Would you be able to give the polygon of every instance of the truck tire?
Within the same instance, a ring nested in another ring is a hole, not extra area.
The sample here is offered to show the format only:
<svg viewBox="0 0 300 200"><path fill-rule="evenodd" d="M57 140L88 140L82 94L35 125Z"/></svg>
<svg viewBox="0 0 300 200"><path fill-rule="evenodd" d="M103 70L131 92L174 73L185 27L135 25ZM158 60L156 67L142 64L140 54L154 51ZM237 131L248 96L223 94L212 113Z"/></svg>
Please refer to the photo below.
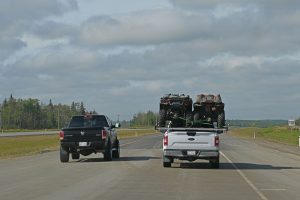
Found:
<svg viewBox="0 0 300 200"><path fill-rule="evenodd" d="M166 110L165 109L161 109L159 112L159 126L161 127L165 127L166 119Z"/></svg>
<svg viewBox="0 0 300 200"><path fill-rule="evenodd" d="M171 157L169 157L163 156L163 167L171 167L171 163L172 163L174 159Z"/></svg>
<svg viewBox="0 0 300 200"><path fill-rule="evenodd" d="M219 167L219 156L217 157L209 160L209 161L211 168L218 169Z"/></svg>
<svg viewBox="0 0 300 200"><path fill-rule="evenodd" d="M112 152L112 157L115 158L120 158L120 148L119 141L120 140L116 139L115 144L115 148Z"/></svg>
<svg viewBox="0 0 300 200"><path fill-rule="evenodd" d="M110 141L108 141L108 142L105 149L104 156L104 160L107 161L111 161L112 159L112 150Z"/></svg>
<svg viewBox="0 0 300 200"><path fill-rule="evenodd" d="M163 162L163 167L167 168L171 167L171 162Z"/></svg>
<svg viewBox="0 0 300 200"><path fill-rule="evenodd" d="M223 128L225 125L225 113L223 112L221 113L219 113L217 119L217 124L218 128Z"/></svg>
<svg viewBox="0 0 300 200"><path fill-rule="evenodd" d="M60 160L62 163L69 162L69 152L64 149L64 148L60 146Z"/></svg>
<svg viewBox="0 0 300 200"><path fill-rule="evenodd" d="M73 160L78 159L80 158L80 154L77 152L75 152L71 154Z"/></svg>

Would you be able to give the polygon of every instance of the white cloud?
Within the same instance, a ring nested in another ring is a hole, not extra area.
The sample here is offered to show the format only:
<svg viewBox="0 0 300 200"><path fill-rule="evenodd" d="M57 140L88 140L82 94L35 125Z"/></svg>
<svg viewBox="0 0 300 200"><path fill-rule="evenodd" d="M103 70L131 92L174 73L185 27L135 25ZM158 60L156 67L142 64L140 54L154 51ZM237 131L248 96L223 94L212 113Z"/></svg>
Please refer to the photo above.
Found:
<svg viewBox="0 0 300 200"><path fill-rule="evenodd" d="M56 102L84 101L87 106L110 115L120 114L128 119L138 111L152 110L157 111L159 98L166 93L181 93L190 94L193 98L200 93L220 93L226 104L226 113L229 118L260 118L283 118L300 115L295 107L300 107L300 95L298 94L300 82L300 41L299 2L273 0L271 5L267 0L249 2L234 0L225 2L221 0L172 0L174 8L165 2L160 6L153 6L158 2L134 0L140 4L132 7L129 3L120 2L120 8L116 8L116 1L80 1L77 8L75 1L43 1L29 0L26 5L20 1L15 1L16 7L10 8L0 1L0 24L2 28L0 32L0 95L2 99L12 93L18 97L36 97L47 103L50 98ZM87 12L91 7L95 8L91 12ZM26 11L22 13L22 5ZM101 3L101 8L96 7Z"/></svg>
<svg viewBox="0 0 300 200"><path fill-rule="evenodd" d="M80 29L80 32L78 36L79 44L92 46L111 45L138 45L157 44L169 42L189 40L195 37L202 31L206 31L210 23L208 18L200 15L193 17L184 15L184 14L170 10L149 10L151 11L137 12L126 15L120 15L112 17L106 16L94 17L85 22Z"/></svg>
<svg viewBox="0 0 300 200"><path fill-rule="evenodd" d="M215 18L218 19L230 17L231 15L244 13L245 12L252 12L254 13L259 12L259 9L255 7L249 5L243 6L238 6L231 4L221 4L217 5L215 9L214 9L212 13Z"/></svg>
<svg viewBox="0 0 300 200"><path fill-rule="evenodd" d="M37 78L44 81L49 81L54 79L54 77L50 75L46 74L39 74L38 73Z"/></svg>
<svg viewBox="0 0 300 200"><path fill-rule="evenodd" d="M45 0L28 0L24 1L14 0L4 0L0 2L0 38L6 41L7 46L0 45L0 61L6 62L6 58L7 59L19 50L23 47L28 45L21 40L23 34L27 32L39 22L51 16L58 15L62 15L66 12L77 9L77 5L76 0L55 0L51 1ZM0 40L0 44L2 43Z"/></svg>

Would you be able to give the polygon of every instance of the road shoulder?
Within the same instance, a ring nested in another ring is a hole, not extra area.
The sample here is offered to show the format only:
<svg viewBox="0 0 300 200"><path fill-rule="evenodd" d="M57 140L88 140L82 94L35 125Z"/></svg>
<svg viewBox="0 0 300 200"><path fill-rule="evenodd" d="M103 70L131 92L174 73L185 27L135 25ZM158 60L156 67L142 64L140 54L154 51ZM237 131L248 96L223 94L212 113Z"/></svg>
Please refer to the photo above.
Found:
<svg viewBox="0 0 300 200"><path fill-rule="evenodd" d="M272 149L277 150L281 152L293 154L299 156L300 156L300 147L298 146L286 144L278 142L265 139L259 138L253 139L255 138L244 137L240 137L234 134L230 134L230 132L226 134L230 135L228 136L234 137L245 140L254 142L255 144Z"/></svg>

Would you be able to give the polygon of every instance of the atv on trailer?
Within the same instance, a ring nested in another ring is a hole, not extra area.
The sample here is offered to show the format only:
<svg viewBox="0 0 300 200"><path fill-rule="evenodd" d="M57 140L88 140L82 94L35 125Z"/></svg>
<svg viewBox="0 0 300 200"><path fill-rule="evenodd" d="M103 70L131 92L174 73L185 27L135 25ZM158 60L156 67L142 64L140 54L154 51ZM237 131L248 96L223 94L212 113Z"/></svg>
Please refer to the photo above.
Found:
<svg viewBox="0 0 300 200"><path fill-rule="evenodd" d="M190 126L192 122L192 108L193 102L191 98L187 95L186 97L184 94L178 95L180 94L168 94L160 98L159 116L160 114L159 119L158 126L160 127L164 127L166 126L166 122L169 121L174 126L179 127L183 127Z"/></svg>
<svg viewBox="0 0 300 200"><path fill-rule="evenodd" d="M210 94L199 94L201 95L197 95L196 102L194 103L193 120L196 121L200 120L202 121L206 121L209 123L217 123L217 127L222 129L225 125L225 113L224 109L225 105L222 101L220 94L216 95Z"/></svg>

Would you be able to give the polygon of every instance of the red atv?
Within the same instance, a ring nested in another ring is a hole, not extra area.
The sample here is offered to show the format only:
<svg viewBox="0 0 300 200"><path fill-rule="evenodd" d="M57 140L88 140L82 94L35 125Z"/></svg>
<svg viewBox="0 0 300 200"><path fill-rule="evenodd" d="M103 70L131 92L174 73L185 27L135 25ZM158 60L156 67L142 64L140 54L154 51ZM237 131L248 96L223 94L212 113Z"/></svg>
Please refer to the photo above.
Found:
<svg viewBox="0 0 300 200"><path fill-rule="evenodd" d="M196 101L193 106L194 106L193 117L195 122L196 121L200 121L198 120L205 121L211 123L217 123L217 127L222 129L225 125L225 113L224 109L225 105L222 101L220 94L216 95L210 94L199 94L201 95L197 95Z"/></svg>

